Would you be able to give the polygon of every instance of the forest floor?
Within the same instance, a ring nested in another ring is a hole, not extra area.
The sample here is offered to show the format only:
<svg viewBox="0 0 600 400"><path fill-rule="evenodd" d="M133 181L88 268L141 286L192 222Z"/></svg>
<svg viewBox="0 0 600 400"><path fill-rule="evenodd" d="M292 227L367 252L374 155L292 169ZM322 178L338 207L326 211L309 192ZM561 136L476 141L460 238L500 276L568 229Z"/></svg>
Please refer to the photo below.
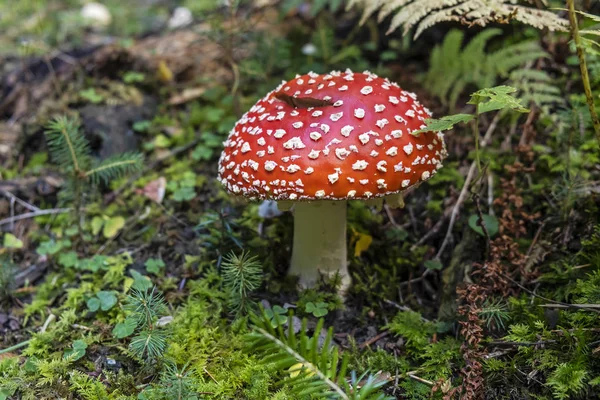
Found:
<svg viewBox="0 0 600 400"><path fill-rule="evenodd" d="M227 194L216 178L222 143L238 118L269 90L298 74L336 70L374 71L411 91L438 116L474 112L468 94L480 88L468 80L454 98L431 79L431 50L449 36L450 26L433 27L417 41L386 34L373 20L358 28L359 14L325 9L313 15L305 6L245 5L234 11L198 2L195 21L179 29L166 29L170 8L158 1L131 8L108 0L114 20L110 30L90 27L77 18L78 8L68 1L54 1L30 32L33 2L24 1L7 15L19 22L0 37L0 147L0 398L167 399L282 399L311 398L294 390L289 363L266 360L256 327L278 326L282 318L299 335L315 336L315 352L329 353L316 345L329 337L347 359L348 397L360 393L357 386L374 385L378 394L399 398L597 398L600 379L600 151L590 123L568 37L507 24L487 46L487 53L521 42L532 42L544 55L518 68L546 73L553 101L540 100L535 84L527 87L507 73L489 72L493 83L516 85L530 113L494 112L482 114L477 123L481 138L477 153L472 125L459 126L445 134L449 155L438 175L407 195L402 209L350 201L348 211L349 266L353 283L344 301L337 296L335 282L324 280L314 289L299 291L294 279L286 276L291 253L293 217L289 212L274 216L259 216L259 205ZM141 165L97 183L79 183L78 171L49 156L49 123L60 115L80 126L80 139L89 143L76 151L85 160L123 160L143 154ZM600 54L588 59L595 92L600 88ZM238 266L249 294L240 296L228 274ZM465 43L478 33L467 31ZM476 169L476 152L484 168Z"/></svg>

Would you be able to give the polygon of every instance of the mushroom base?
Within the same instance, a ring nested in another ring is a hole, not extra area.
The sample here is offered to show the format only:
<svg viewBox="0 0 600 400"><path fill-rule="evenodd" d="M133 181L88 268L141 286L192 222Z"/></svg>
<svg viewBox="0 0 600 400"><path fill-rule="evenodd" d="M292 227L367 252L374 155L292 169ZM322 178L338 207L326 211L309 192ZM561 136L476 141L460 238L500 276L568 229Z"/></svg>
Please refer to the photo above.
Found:
<svg viewBox="0 0 600 400"><path fill-rule="evenodd" d="M350 277L347 268L346 219L347 201L315 201L313 202L299 202L294 205L294 233L292 259L289 274L300 276L299 284L305 288L314 286L318 280L320 274L330 277L338 273L342 284L341 292L345 292L350 283Z"/></svg>

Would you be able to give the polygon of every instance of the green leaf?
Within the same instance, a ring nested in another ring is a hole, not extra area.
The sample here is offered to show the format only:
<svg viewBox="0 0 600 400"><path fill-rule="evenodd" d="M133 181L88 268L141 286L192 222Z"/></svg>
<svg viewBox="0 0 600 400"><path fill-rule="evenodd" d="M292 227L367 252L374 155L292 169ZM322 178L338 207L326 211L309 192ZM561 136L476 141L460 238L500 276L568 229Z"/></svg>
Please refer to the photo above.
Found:
<svg viewBox="0 0 600 400"><path fill-rule="evenodd" d="M5 248L14 249L19 249L23 247L23 242L11 233L6 233L4 237L4 246Z"/></svg>
<svg viewBox="0 0 600 400"><path fill-rule="evenodd" d="M190 171L185 171L187 172L184 172L180 180L179 181L179 185L182 187L192 187L192 188L196 186L197 176L196 174Z"/></svg>
<svg viewBox="0 0 600 400"><path fill-rule="evenodd" d="M275 328L279 325L284 325L288 321L287 310L280 306L276 305L271 309L265 310L265 315L270 319L272 327Z"/></svg>
<svg viewBox="0 0 600 400"><path fill-rule="evenodd" d="M318 318L322 317L328 314L328 310L327 309L317 308L313 313L314 316Z"/></svg>
<svg viewBox="0 0 600 400"><path fill-rule="evenodd" d="M107 258L108 257L100 255L96 255L91 258L85 258L81 260L78 264L78 268L84 270L88 270L92 272L96 272L102 269L108 269Z"/></svg>
<svg viewBox="0 0 600 400"><path fill-rule="evenodd" d="M428 269L433 270L441 270L443 267L442 263L439 260L435 259L433 260L428 260L424 262L424 266Z"/></svg>
<svg viewBox="0 0 600 400"><path fill-rule="evenodd" d="M57 253L61 250L70 246L71 246L71 241L67 239L57 241L51 240L41 243L40 246L35 251L40 255L53 255Z"/></svg>
<svg viewBox="0 0 600 400"><path fill-rule="evenodd" d="M114 293L115 292L109 291L101 291L96 294L96 295L100 302L100 307L102 311L107 311L111 309L117 302L117 298Z"/></svg>
<svg viewBox="0 0 600 400"><path fill-rule="evenodd" d="M84 99L94 104L98 104L104 100L103 96L97 93L96 92L94 88L88 88L90 89L83 90L79 92L79 95Z"/></svg>
<svg viewBox="0 0 600 400"><path fill-rule="evenodd" d="M187 201L191 200L197 196L197 194L194 189L195 188L187 186L185 187L181 187L176 190L173 195L173 199L178 202Z"/></svg>
<svg viewBox="0 0 600 400"><path fill-rule="evenodd" d="M88 346L86 342L82 340L75 340L72 345L73 349L80 350L85 350Z"/></svg>
<svg viewBox="0 0 600 400"><path fill-rule="evenodd" d="M128 84L143 82L145 78L145 74L139 72L131 71L127 71L123 76L123 81Z"/></svg>
<svg viewBox="0 0 600 400"><path fill-rule="evenodd" d="M92 233L93 235L97 235L100 231L102 227L104 224L104 219L99 216L96 216L92 219L91 223Z"/></svg>
<svg viewBox="0 0 600 400"><path fill-rule="evenodd" d="M68 252L64 252L60 254L58 259L58 263L67 268L74 267L78 264L78 256L76 252L74 251L70 251Z"/></svg>
<svg viewBox="0 0 600 400"><path fill-rule="evenodd" d="M89 299L88 299L86 303L89 310L93 312L96 312L100 307L100 301L97 297L93 297Z"/></svg>
<svg viewBox="0 0 600 400"><path fill-rule="evenodd" d="M165 268L165 264L162 259L157 259L151 258L146 261L145 265L147 273L153 273L157 275L158 275L160 271L164 266Z"/></svg>
<svg viewBox="0 0 600 400"><path fill-rule="evenodd" d="M10 396L13 396L16 390L16 388L11 390L11 389L4 387L5 388L0 388L0 400L5 400L9 399Z"/></svg>
<svg viewBox="0 0 600 400"><path fill-rule="evenodd" d="M134 123L132 127L134 131L139 132L146 132L151 128L152 124L152 122L148 120L141 120L143 121L138 121Z"/></svg>
<svg viewBox="0 0 600 400"><path fill-rule="evenodd" d="M436 119L429 119L425 120L426 128L411 132L413 135L417 135L422 132L436 132L441 131L448 130L453 128L455 124L460 123L465 123L470 121L474 119L474 116L469 114L455 114Z"/></svg>
<svg viewBox="0 0 600 400"><path fill-rule="evenodd" d="M162 134L160 134L155 137L153 144L154 142L155 147L160 148L168 148L171 144L171 143L170 139L166 136Z"/></svg>
<svg viewBox="0 0 600 400"><path fill-rule="evenodd" d="M130 316L125 319L125 321L116 324L112 331L112 333L117 339L121 339L132 335L137 327L138 323L136 318Z"/></svg>
<svg viewBox="0 0 600 400"><path fill-rule="evenodd" d="M131 271L130 269L131 276L133 277L134 281L132 288L136 289L140 291L145 291L151 288L153 285L151 281L148 277L141 274L137 271L132 269Z"/></svg>
<svg viewBox="0 0 600 400"><path fill-rule="evenodd" d="M315 317L319 318L324 316L328 314L328 304L324 302L320 302L316 304L316 308L315 309L312 313Z"/></svg>
<svg viewBox="0 0 600 400"><path fill-rule="evenodd" d="M499 226L498 220L495 216L487 214L483 214L483 222L485 225L487 230L490 237L492 237L498 232ZM475 214L470 216L468 223L471 228L480 235L485 236L485 235L481 227L478 224L479 216Z"/></svg>
<svg viewBox="0 0 600 400"><path fill-rule="evenodd" d="M524 107L519 100L511 95L517 91L517 89L509 86L497 86L497 87L481 89L471 95L471 99L467 104L473 104L478 106L479 115L480 114L491 111L503 109L510 109L517 112L528 113L530 110Z"/></svg>
<svg viewBox="0 0 600 400"><path fill-rule="evenodd" d="M305 307L305 311L309 313L312 313L315 317L319 318L324 316L328 314L328 304L324 302L320 302L316 304L312 302L308 302Z"/></svg>
<svg viewBox="0 0 600 400"><path fill-rule="evenodd" d="M112 238L122 229L125 224L125 219L120 216L109 218L105 221L103 231L103 236L107 238Z"/></svg>
<svg viewBox="0 0 600 400"><path fill-rule="evenodd" d="M204 160L206 161L210 160L214 153L212 149L202 144L199 144L194 150L191 154L193 160L196 161Z"/></svg>
<svg viewBox="0 0 600 400"><path fill-rule="evenodd" d="M78 360L84 356L86 352L86 350L88 346L86 342L82 340L75 340L72 345L72 349L69 349L64 352L63 358L66 358L72 355L74 355L73 359L74 361Z"/></svg>

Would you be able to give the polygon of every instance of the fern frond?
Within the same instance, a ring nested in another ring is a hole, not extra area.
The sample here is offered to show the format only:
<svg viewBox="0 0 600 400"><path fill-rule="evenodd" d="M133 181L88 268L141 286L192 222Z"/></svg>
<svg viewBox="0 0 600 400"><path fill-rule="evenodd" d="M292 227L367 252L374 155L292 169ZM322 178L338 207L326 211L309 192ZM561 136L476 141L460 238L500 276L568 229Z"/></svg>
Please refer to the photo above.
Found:
<svg viewBox="0 0 600 400"><path fill-rule="evenodd" d="M366 0L350 0L347 9L358 6L364 9L360 23L364 23L372 14L379 10L378 20L381 21L387 17L393 15L388 34L402 27L405 35L416 25L415 38L419 36L424 30L441 22L453 21L468 25L477 25L484 26L492 22L507 23L513 20L541 29L548 29L552 31L568 31L569 21L559 17L551 11L543 10L525 5L518 5L516 0Z"/></svg>
<svg viewBox="0 0 600 400"><path fill-rule="evenodd" d="M377 391L385 382L377 382L371 378L359 388L358 380L352 379L350 385L345 379L348 362L348 355L340 355L338 348L333 345L333 329L329 329L324 339L319 338L324 323L323 318L319 320L314 330L315 334L311 338L307 333L307 320L303 319L298 333L295 333L293 324L289 322L287 332L279 322L279 316L275 314L276 323L274 328L265 310L261 308L261 316L252 315L251 318L255 326L254 331L247 335L247 345L249 351L262 356L261 363L268 364L287 375L283 378L282 383L286 384L294 394L301 398L306 398L310 395L315 398L325 398L367 400L378 400L387 398Z"/></svg>
<svg viewBox="0 0 600 400"><path fill-rule="evenodd" d="M527 107L535 105L541 109L546 114L550 113L550 107L561 106L565 105L565 101L560 89L554 85L551 77L546 72L530 69L516 69L509 74L509 85L516 87L519 91L519 96L523 101L524 105Z"/></svg>
<svg viewBox="0 0 600 400"><path fill-rule="evenodd" d="M277 358L279 365L286 365L291 363L290 367L293 367L296 363L300 363L301 367L291 370L298 373L299 378L292 378L297 386L303 386L298 395L303 395L314 394L322 390L320 381L310 379L312 375L317 375L328 387L339 395L343 399L349 399L345 392L324 373L320 370L318 366L310 362L297 352L285 343L261 328L255 328L261 334L263 338L269 340L280 350L288 354L288 357L281 357L281 354ZM314 345L311 347L314 349Z"/></svg>
<svg viewBox="0 0 600 400"><path fill-rule="evenodd" d="M529 62L549 56L535 41L522 42L503 47L491 53L486 52L486 47L491 39L501 34L501 29L491 28L483 31L472 38L466 45L462 46L464 35L462 31L454 29L447 34L442 44L433 49L430 59L430 68L424 78L425 87L452 108L460 95L470 86L479 89L496 85L499 77L507 77L511 71Z"/></svg>
<svg viewBox="0 0 600 400"><path fill-rule="evenodd" d="M120 178L128 174L139 171L142 166L142 155L138 153L130 152L128 153L122 153L106 159L98 163L89 170L85 172L85 176L95 185L101 182L105 184L114 179Z"/></svg>
<svg viewBox="0 0 600 400"><path fill-rule="evenodd" d="M61 168L79 173L87 168L89 161L89 142L79 130L79 123L76 119L63 116L54 119L48 125L45 133L51 157Z"/></svg>

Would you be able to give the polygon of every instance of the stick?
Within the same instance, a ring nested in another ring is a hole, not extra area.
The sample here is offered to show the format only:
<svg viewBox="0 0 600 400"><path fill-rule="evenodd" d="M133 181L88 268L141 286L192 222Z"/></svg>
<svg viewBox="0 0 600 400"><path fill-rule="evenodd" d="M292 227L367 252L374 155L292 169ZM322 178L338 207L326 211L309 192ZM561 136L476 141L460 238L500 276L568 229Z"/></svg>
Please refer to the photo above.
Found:
<svg viewBox="0 0 600 400"><path fill-rule="evenodd" d="M576 13L574 4L574 0L567 0L568 8L568 12L572 36L576 47L576 51L580 67L582 84L583 84L587 103L589 111L598 143L600 144L600 119L596 111L594 103L594 97L591 88L587 66L583 47L581 41Z"/></svg>
<svg viewBox="0 0 600 400"><path fill-rule="evenodd" d="M362 343L359 347L359 349L363 349L367 347L381 339L389 335L389 331L385 331L380 333L368 340Z"/></svg>
<svg viewBox="0 0 600 400"><path fill-rule="evenodd" d="M435 258L439 259L444 250L448 244L452 236L452 231L462 204L466 198L469 187L477 168L477 163L475 160L471 165L458 199L452 211L450 221L446 235ZM499 121L501 112L498 112L490 124L486 133L480 144L480 148L484 148L488 143Z"/></svg>
<svg viewBox="0 0 600 400"><path fill-rule="evenodd" d="M2 189L0 189L0 193L1 193L13 201L17 202L18 203L29 210L33 212L40 211L40 209L28 203L14 195L10 192Z"/></svg>
<svg viewBox="0 0 600 400"><path fill-rule="evenodd" d="M537 294L514 280L509 276L505 274L501 273L501 275L523 290L529 293L534 296L546 301L552 303L552 305L539 305L544 307L567 308L572 308L583 309L595 312L600 314L600 305L594 304L573 304L556 301Z"/></svg>
<svg viewBox="0 0 600 400"><path fill-rule="evenodd" d="M73 210L72 208L58 208L54 209L49 209L26 213L11 217L0 220L0 226L13 223L16 221L25 219L34 218L39 216L57 214L65 213L69 212Z"/></svg>

